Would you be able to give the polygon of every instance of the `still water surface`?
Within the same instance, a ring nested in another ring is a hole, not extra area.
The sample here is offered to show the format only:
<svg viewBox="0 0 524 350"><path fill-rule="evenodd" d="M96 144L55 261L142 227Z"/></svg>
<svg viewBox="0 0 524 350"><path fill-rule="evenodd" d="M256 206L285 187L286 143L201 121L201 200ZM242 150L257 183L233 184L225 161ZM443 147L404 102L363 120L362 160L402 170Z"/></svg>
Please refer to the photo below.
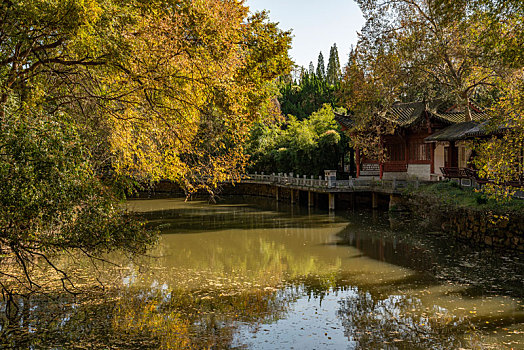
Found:
<svg viewBox="0 0 524 350"><path fill-rule="evenodd" d="M162 330L155 335L163 347L278 349L524 349L524 261L521 254L501 253L469 247L441 235L437 229L423 229L416 218L389 217L387 213L371 212L347 212L330 215L326 212L288 206L258 199L241 198L212 205L202 201L183 202L179 199L130 201L129 208L142 213L163 233L159 246L150 254L145 271L128 274L122 281L128 289L143 292L142 304L160 311L161 317L153 322ZM147 324L154 316L136 316L136 310L121 318ZM171 318L177 328L165 321Z"/></svg>
<svg viewBox="0 0 524 350"><path fill-rule="evenodd" d="M469 247L439 233L438 228L424 228L419 218L391 217L386 213L360 211L331 214L252 198L235 198L214 205L203 201L185 202L181 199L136 200L128 202L129 209L139 212L163 233L159 243L144 259L131 262L118 256L108 257L122 265L103 264L96 267L105 287L91 299L60 294L49 297L34 296L19 303L22 317L15 323L0 322L0 348L41 349L411 349L524 349L524 257L520 254L503 253ZM60 267L77 270L87 278L93 271L82 272L91 265L69 256L61 262Z"/></svg>

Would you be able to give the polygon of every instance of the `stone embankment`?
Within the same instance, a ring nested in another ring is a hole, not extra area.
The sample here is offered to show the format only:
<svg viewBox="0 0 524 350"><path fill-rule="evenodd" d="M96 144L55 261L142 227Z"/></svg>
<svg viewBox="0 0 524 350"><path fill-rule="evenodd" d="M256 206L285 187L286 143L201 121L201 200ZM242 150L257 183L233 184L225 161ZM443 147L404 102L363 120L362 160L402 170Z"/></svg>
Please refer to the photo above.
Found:
<svg viewBox="0 0 524 350"><path fill-rule="evenodd" d="M462 209L452 213L448 213L448 219L444 222L442 226L444 230L453 232L460 237L489 246L504 248L514 248L524 252L524 215L506 214L508 215L499 215L487 212L480 212L464 209Z"/></svg>
<svg viewBox="0 0 524 350"><path fill-rule="evenodd" d="M407 208L417 216L421 217L428 227L437 227L446 233L452 235L461 240L496 248L512 249L524 251L524 212L512 211L504 213L497 211L482 209L471 207L460 207L441 203L436 200L426 197L411 194L403 197L402 206Z"/></svg>

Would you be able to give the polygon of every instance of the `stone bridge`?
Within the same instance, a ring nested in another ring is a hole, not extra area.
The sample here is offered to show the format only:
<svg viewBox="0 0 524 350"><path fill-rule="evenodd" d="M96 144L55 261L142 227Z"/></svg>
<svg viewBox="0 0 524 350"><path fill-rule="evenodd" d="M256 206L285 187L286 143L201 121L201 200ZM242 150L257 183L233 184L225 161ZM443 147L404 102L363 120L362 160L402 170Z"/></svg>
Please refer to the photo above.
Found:
<svg viewBox="0 0 524 350"><path fill-rule="evenodd" d="M386 180L354 178L347 180L336 180L336 171L326 170L324 177L320 176L316 178L312 176L287 174L273 174L269 175L261 174L247 174L241 183L250 184L258 184L274 187L274 194L277 201L282 200L282 192L288 192L291 203L295 203L302 193L307 193L307 200L308 206L314 206L317 194L327 194L328 197L329 209L334 211L337 196L347 195L354 201L354 194L358 193L370 195L372 208L378 208L379 196L389 196L389 206L390 208L397 203L402 193L403 189L410 187L418 188L420 181L416 180L411 181L407 180Z"/></svg>

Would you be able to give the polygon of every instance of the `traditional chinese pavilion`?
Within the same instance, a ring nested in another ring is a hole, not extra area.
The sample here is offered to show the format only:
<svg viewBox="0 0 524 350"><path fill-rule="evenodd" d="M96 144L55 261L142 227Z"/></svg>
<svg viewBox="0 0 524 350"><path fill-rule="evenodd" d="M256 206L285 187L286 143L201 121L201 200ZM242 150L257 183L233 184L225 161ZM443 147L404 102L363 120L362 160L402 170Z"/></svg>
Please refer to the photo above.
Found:
<svg viewBox="0 0 524 350"><path fill-rule="evenodd" d="M357 177L378 177L382 179L398 179L417 178L421 180L439 180L443 175L441 168L465 168L471 153L463 141L462 134L470 130L486 118L485 113L476 105L470 103L472 121L466 122L466 112L464 108L441 101L428 102L397 103L383 116L376 118L383 118L395 125L395 132L391 135L386 135L382 138L387 154L387 161L382 163L376 160L364 157L358 149L355 150L356 170ZM338 114L334 117L344 130L350 130L353 124L351 117Z"/></svg>

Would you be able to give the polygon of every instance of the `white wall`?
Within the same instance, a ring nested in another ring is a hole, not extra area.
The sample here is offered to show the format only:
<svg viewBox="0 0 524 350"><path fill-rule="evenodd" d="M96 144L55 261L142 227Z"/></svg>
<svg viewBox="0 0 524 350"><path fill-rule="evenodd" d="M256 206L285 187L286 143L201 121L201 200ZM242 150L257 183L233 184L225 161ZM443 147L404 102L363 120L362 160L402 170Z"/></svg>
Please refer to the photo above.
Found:
<svg viewBox="0 0 524 350"><path fill-rule="evenodd" d="M434 155L435 159L434 168L434 173L440 175L442 175L440 168L445 166L445 162L444 147L446 147L442 144L437 144Z"/></svg>
<svg viewBox="0 0 524 350"><path fill-rule="evenodd" d="M431 165L429 164L408 164L408 177L415 177L421 180L425 180L429 181L431 178Z"/></svg>
<svg viewBox="0 0 524 350"><path fill-rule="evenodd" d="M407 180L408 178L408 173L406 172L384 172L383 175L383 179L386 180L394 180L392 179Z"/></svg>

